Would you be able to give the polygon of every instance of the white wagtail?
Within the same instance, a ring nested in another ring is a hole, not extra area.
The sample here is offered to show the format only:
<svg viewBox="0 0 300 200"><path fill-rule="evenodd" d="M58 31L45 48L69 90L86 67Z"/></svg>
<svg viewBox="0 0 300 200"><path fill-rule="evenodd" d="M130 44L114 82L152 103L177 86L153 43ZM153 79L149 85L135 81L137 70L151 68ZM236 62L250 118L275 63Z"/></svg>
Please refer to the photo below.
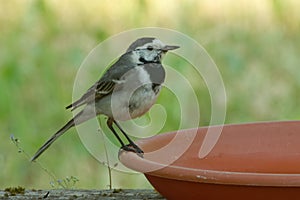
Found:
<svg viewBox="0 0 300 200"><path fill-rule="evenodd" d="M83 105L86 105L78 114L52 136L36 153L32 158L32 162L39 157L55 140L69 129L74 126L84 122L101 114L108 116L107 123L109 128L117 138L121 145L121 149L135 152L139 154L143 154L143 152L128 136L116 121L126 121L143 115L150 109L155 102L165 78L165 71L161 63L162 58L167 51L179 48L179 46L166 45L156 38L145 37L137 40L131 44L127 50L104 74L92 87L90 87L84 95L76 101L65 108L73 110ZM114 123L130 143L126 146L113 127Z"/></svg>

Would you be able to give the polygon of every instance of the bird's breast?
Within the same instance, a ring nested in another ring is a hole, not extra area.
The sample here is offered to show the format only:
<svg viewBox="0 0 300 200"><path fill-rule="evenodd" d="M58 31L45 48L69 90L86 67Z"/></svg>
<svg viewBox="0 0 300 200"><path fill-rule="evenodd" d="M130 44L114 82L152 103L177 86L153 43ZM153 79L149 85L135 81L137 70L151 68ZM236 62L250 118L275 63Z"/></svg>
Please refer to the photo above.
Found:
<svg viewBox="0 0 300 200"><path fill-rule="evenodd" d="M110 98L111 105L110 103L111 110L106 108L106 111L110 112L106 114L112 117L116 120L123 121L129 120L143 115L152 107L156 100L161 88L161 84L163 80L158 81L153 77L155 73L162 73L159 68L156 72L154 68L149 72L150 70L143 66L138 66L125 73L121 79L120 83L116 85L114 90ZM158 75L155 77L163 77Z"/></svg>
<svg viewBox="0 0 300 200"><path fill-rule="evenodd" d="M129 103L129 111L132 118L135 118L140 116L146 113L153 105L155 103L160 90L160 87L162 86L156 86L154 90L152 84L147 84L137 90L135 92L131 97Z"/></svg>

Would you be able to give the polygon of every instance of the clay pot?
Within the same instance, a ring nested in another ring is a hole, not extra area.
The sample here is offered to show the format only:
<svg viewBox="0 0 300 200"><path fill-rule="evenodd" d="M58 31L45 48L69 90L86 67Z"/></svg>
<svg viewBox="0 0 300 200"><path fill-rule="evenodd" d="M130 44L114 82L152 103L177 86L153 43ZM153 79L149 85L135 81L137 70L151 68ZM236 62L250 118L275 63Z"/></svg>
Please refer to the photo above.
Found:
<svg viewBox="0 0 300 200"><path fill-rule="evenodd" d="M119 158L122 163L129 168L144 173L147 178L156 190L169 199L241 199L245 200L264 199L270 199L274 200L279 199L300 199L300 121L290 121L288 122L271 122L244 124L228 125L223 126L222 132L217 142L210 152L204 157L199 154L201 146L206 135L208 127L206 127L162 134L149 138L138 141L138 145L143 149L145 153L143 159L133 152L121 152ZM209 128L211 132L208 134L213 134L222 128L221 126L214 126Z"/></svg>

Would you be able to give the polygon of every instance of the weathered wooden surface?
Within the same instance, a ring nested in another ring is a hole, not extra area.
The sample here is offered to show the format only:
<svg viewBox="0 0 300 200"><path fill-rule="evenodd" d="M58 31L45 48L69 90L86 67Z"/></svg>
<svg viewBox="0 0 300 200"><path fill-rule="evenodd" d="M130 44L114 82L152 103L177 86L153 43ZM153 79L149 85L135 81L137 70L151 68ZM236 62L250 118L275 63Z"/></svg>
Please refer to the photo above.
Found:
<svg viewBox="0 0 300 200"><path fill-rule="evenodd" d="M120 199L120 200L124 199L138 200L145 199L149 200L160 199L158 200L164 199L159 193L153 190L134 190L126 189L104 190L79 190L72 190L26 190L22 192L11 193L8 191L0 190L0 199L16 199L18 200L23 199L27 200L32 199L43 199L50 200L54 199L63 200L81 200L85 199L102 200L111 200Z"/></svg>

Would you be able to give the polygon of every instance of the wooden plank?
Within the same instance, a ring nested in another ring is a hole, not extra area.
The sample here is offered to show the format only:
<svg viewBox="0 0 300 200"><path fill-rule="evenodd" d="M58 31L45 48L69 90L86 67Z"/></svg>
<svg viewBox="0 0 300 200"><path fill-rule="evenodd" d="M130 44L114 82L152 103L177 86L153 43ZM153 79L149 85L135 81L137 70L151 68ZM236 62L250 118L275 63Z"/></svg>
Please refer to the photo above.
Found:
<svg viewBox="0 0 300 200"><path fill-rule="evenodd" d="M24 200L35 199L44 199L49 200L56 199L63 200L70 199L77 200L90 199L113 200L118 199L123 200L127 199L136 200L145 199L149 200L160 199L164 199L157 191L153 190L141 190L125 189L103 190L80 190L76 189L72 190L59 189L53 190L26 190L21 191L15 190L17 191L7 189L5 190L0 190L0 199L15 199L20 200L20 199Z"/></svg>

